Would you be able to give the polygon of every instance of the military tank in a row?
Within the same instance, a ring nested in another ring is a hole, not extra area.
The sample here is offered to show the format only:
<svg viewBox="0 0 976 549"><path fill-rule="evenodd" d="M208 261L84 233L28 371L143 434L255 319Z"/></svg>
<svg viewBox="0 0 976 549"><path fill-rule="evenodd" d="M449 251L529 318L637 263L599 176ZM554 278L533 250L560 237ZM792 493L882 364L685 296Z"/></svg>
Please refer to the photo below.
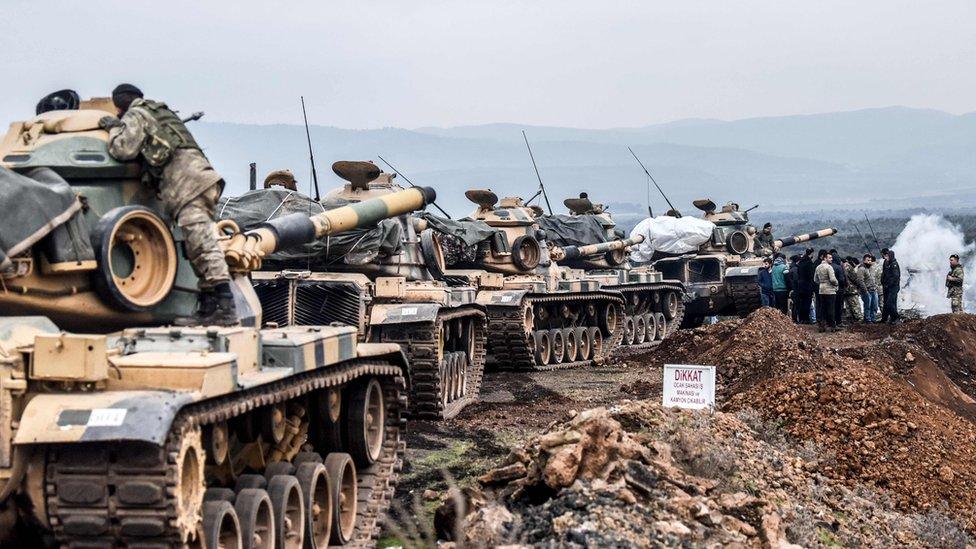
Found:
<svg viewBox="0 0 976 549"><path fill-rule="evenodd" d="M703 212L702 218L715 224L711 238L701 244L697 252L670 257L662 257L653 261L653 267L669 279L678 280L686 286L688 296L683 324L687 328L700 326L706 317L715 315L744 317L761 307L761 300L758 275L764 256L756 241L756 228L749 223L748 211L741 210L738 204L730 202L717 211L717 206L711 199L693 201L694 206ZM800 243L831 236L838 232L833 227L814 232L778 239L773 242L773 251Z"/></svg>
<svg viewBox="0 0 976 549"><path fill-rule="evenodd" d="M265 328L260 302L248 277L270 253L405 214L434 200L433 190L408 188L311 216L295 214L266 222L245 233L225 222L220 242L232 272L239 327L172 327L175 318L190 315L197 300L194 276L185 255L182 236L162 211L154 189L141 181L139 163L115 161L108 153L99 118L116 112L108 100L93 100L14 123L0 144L0 293L0 530L4 546L126 546L287 547L373 544L379 532L378 521L391 500L403 454L402 426L407 360L399 344L358 342L356 328L326 325Z"/></svg>

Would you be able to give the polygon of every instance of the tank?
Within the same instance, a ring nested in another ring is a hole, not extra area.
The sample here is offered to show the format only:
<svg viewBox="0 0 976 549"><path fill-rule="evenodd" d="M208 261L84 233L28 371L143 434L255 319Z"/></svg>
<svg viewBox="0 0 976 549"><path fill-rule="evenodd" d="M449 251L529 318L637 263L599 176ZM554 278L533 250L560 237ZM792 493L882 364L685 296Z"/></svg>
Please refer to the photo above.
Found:
<svg viewBox="0 0 976 549"><path fill-rule="evenodd" d="M618 291L623 299L624 330L621 345L626 348L634 349L654 346L678 329L684 316L684 286L679 280L667 280L650 265L633 267L628 260L628 247L644 241L644 236L624 239L610 213L600 204L593 203L587 196L563 200L570 215L551 215L538 218L551 244L564 246L553 255L558 264L584 270L586 279L598 281L604 290ZM592 240L595 244L579 244Z"/></svg>
<svg viewBox="0 0 976 549"><path fill-rule="evenodd" d="M275 311L273 321L282 326L314 324L338 324L355 327L362 342L399 343L408 357L409 367L407 378L411 418L442 419L453 417L478 398L485 361L486 316L475 301L476 289L466 281L448 283L444 279L444 262L439 233L423 224L418 216L405 214L384 222L381 241L395 239L399 245L395 250L356 248L324 260L325 249L314 250L320 259L310 262L298 255L286 261L276 261L272 270L254 273L253 280L258 295L265 309ZM384 173L371 162L340 161L333 164L333 171L348 183L327 193L322 202L324 207L361 203L372 198L387 197L401 190L393 174Z"/></svg>
<svg viewBox="0 0 976 549"><path fill-rule="evenodd" d="M623 337L623 299L619 292L602 289L599 281L587 278L582 270L558 266L551 256L557 251L548 245L545 231L540 228L538 220L541 210L526 206L519 197L500 199L490 190L469 190L465 194L478 208L469 216L470 222L490 228L490 236L478 244L471 258L463 259L447 271L449 277L485 277L485 272L501 274L500 282L479 288L477 300L485 309L488 319L488 367L524 370L564 368L604 362Z"/></svg>
<svg viewBox="0 0 976 549"><path fill-rule="evenodd" d="M712 237L701 245L697 253L658 259L652 265L667 278L681 281L686 286L688 297L683 327L695 327L701 325L706 317L715 315L743 317L762 306L757 272L762 265L763 256L759 254L755 242L756 228L749 223L748 211L742 211L736 203L730 202L717 211L715 203L707 198L692 202L703 213L702 218L715 224ZM820 238L828 237L837 233L836 229L828 228L813 232L775 240L773 244L774 250Z"/></svg>
<svg viewBox="0 0 976 549"><path fill-rule="evenodd" d="M373 545L379 530L377 521L390 503L404 452L401 415L405 402L403 374L407 362L398 344L357 344L356 329L340 326L262 327L261 306L247 277L270 252L326 235L340 233L421 207L435 196L427 189L410 189L313 216L297 215L276 219L244 234L225 222L220 242L232 272L241 324L234 327L172 327L170 320L193 313L195 279L183 252L182 237L163 213L152 189L140 181L140 165L116 162L107 154L107 134L96 123L113 109L109 100L88 100L72 110L50 111L24 122L14 122L0 144L0 205L9 216L19 215L25 227L5 225L0 258L0 484L0 537L11 546L239 546L243 538L257 546L274 546L274 538L290 546L325 547L331 544ZM11 246L10 235L20 231L28 236Z"/></svg>

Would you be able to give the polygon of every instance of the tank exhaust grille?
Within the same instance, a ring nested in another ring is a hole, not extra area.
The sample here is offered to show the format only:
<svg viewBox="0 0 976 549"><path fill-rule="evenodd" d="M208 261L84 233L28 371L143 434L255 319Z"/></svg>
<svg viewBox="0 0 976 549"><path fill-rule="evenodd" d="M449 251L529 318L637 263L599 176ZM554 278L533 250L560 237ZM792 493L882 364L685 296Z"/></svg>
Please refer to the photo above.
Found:
<svg viewBox="0 0 976 549"><path fill-rule="evenodd" d="M295 296L295 323L299 325L328 325L336 323L357 328L362 333L365 327L366 307L365 296L361 295L359 287L351 283L344 283L313 281L298 281Z"/></svg>

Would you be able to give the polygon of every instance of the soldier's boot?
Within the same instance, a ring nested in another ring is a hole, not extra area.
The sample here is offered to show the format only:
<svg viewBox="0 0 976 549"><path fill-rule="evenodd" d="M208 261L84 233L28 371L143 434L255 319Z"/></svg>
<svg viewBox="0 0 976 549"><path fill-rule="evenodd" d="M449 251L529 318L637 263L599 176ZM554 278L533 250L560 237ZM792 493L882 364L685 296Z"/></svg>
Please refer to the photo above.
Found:
<svg viewBox="0 0 976 549"><path fill-rule="evenodd" d="M215 289L206 289L201 291L198 296L197 307L193 315L188 317L179 317L173 323L178 326L196 326L201 324L201 318L212 316L218 305L218 301Z"/></svg>
<svg viewBox="0 0 976 549"><path fill-rule="evenodd" d="M234 326L240 323L237 313L232 291L229 283L222 283L216 286L216 307L209 315L201 316L198 323L202 325L230 326Z"/></svg>

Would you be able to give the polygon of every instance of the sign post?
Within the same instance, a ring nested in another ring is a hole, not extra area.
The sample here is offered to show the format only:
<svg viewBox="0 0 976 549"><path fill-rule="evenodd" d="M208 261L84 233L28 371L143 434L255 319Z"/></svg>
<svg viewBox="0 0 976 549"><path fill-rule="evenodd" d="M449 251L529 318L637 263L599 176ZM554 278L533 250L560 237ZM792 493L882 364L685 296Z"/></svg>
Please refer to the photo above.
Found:
<svg viewBox="0 0 976 549"><path fill-rule="evenodd" d="M663 407L677 407L689 409L699 409L708 408L715 409L715 366L687 365L673 365L665 364L664 368L663 385Z"/></svg>

